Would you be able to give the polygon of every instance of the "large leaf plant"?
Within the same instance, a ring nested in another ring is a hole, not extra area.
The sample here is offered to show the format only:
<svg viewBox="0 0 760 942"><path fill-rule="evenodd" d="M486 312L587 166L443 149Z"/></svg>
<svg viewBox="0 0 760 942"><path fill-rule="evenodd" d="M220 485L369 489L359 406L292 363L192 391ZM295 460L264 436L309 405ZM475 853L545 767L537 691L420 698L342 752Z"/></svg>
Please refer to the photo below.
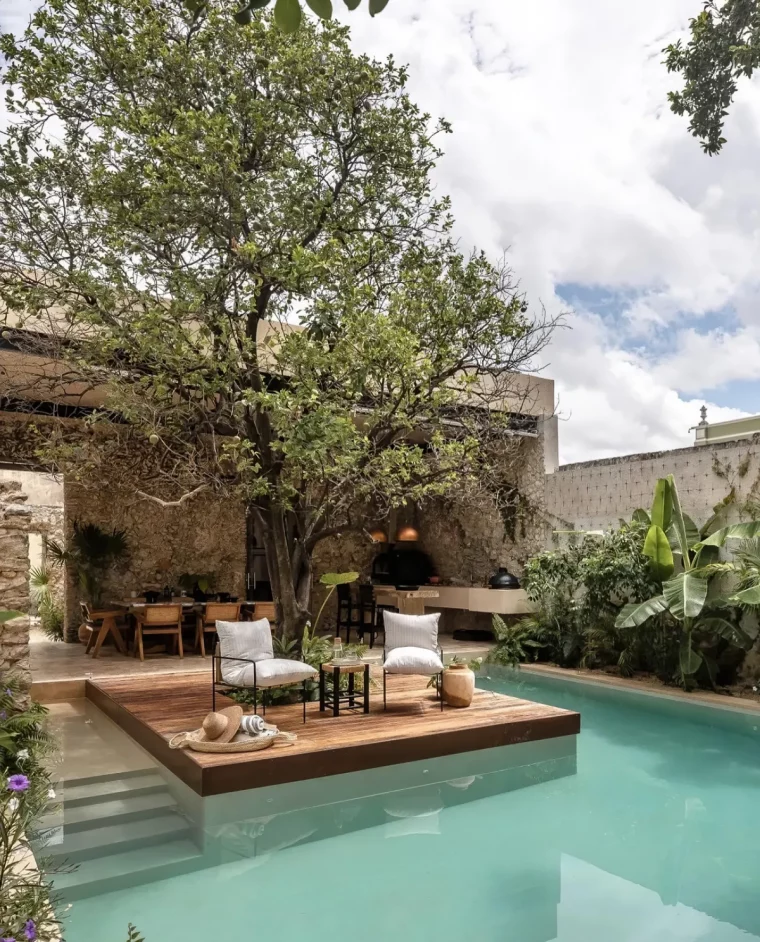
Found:
<svg viewBox="0 0 760 942"><path fill-rule="evenodd" d="M717 636L741 647L750 648L752 640L730 616L732 608L742 605L738 594L723 598L712 590L711 581L717 574L736 571L735 563L719 561L719 549L732 539L749 540L760 534L760 521L734 524L706 534L712 520L700 530L682 508L673 474L657 481L651 513L636 511L635 517L641 521L648 516L649 523L643 547L644 554L650 559L653 572L662 583L662 592L643 602L625 604L616 621L616 628L639 627L655 616L667 611L683 627L679 655L680 680L686 686L692 686L696 674L704 665L713 683L717 672L716 661L695 643L698 637Z"/></svg>

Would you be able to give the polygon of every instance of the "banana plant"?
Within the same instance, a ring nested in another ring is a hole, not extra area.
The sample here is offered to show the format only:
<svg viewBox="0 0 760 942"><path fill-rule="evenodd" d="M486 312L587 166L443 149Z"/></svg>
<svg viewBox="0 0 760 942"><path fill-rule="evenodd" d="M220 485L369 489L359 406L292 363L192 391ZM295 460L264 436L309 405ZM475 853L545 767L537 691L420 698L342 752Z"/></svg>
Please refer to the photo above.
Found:
<svg viewBox="0 0 760 942"><path fill-rule="evenodd" d="M674 476L657 480L651 514L639 510L633 515L640 521L647 520L649 524L642 551L650 560L653 571L662 584L662 593L644 602L629 603L621 609L615 624L619 628L638 627L657 615L666 612L682 624L682 637L679 653L679 662L683 681L688 682L704 663L713 679L715 674L715 664L693 646L694 633L708 632L715 634L743 647L748 647L752 640L728 619L712 611L735 603L733 599L708 602L709 581L717 573L735 570L733 564L719 561L719 550L729 539L750 539L760 534L760 520L728 526L708 535L699 529L691 518L682 511Z"/></svg>

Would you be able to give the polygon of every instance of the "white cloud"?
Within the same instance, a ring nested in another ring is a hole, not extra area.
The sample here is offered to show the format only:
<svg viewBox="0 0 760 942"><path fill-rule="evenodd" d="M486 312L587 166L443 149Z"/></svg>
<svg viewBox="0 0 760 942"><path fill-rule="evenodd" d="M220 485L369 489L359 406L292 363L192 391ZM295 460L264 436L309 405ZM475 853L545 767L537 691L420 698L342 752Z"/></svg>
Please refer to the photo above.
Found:
<svg viewBox="0 0 760 942"><path fill-rule="evenodd" d="M662 49L700 8L698 0L644 0L632 5L603 0L540 0L393 0L382 14L371 21L362 9L348 16L356 48L410 63L410 92L428 112L450 119L455 128L436 176L441 189L452 194L462 245L477 243L495 254L510 246L512 263L530 295L555 310L563 307L556 290L563 283L605 287L632 298L616 318L603 320L581 307L572 318L573 329L556 335L546 375L554 376L565 421L559 429L562 461L687 445L703 398L696 395L734 379L760 380L760 178L756 169L760 124L760 90L757 83L744 86L727 129L728 145L722 156L708 159L667 105L666 94L675 82L662 65ZM743 411L710 405L710 419L735 417ZM733 314L722 324L715 312L723 309Z"/></svg>
<svg viewBox="0 0 760 942"><path fill-rule="evenodd" d="M352 29L355 48L410 64L410 91L426 110L452 120L455 134L444 141L446 154L436 173L440 189L452 195L462 245L478 244L497 256L506 248L526 291L553 311L565 308L556 291L562 283L603 287L628 298L615 318L604 319L579 306L571 321L573 329L556 334L545 374L555 377L563 421L559 432L563 461L688 445L701 403L708 402L710 419L736 417L742 408L722 409L710 403L709 391L733 379L760 380L760 175L756 172L760 132L760 86L744 84L726 131L729 143L722 155L708 159L667 105L666 94L675 82L662 65L662 49L701 8L701 0L640 0L636 3L582 0L392 0L382 14L370 20L365 3L352 14L335 4ZM23 27L35 0L0 0L0 28ZM733 313L724 323L715 315L720 309Z"/></svg>

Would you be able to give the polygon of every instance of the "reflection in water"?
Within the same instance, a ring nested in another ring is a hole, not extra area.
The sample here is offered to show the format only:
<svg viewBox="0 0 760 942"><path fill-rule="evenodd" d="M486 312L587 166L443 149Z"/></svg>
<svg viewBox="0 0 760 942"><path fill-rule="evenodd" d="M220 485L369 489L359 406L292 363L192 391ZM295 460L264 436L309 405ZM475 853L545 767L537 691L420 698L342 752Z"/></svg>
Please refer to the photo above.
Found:
<svg viewBox="0 0 760 942"><path fill-rule="evenodd" d="M201 939L223 937L328 940L344 927L354 927L365 942L461 942L736 942L760 939L760 835L756 805L760 787L760 737L749 721L731 714L588 689L579 684L494 680L498 690L581 710L583 727L576 758L566 755L499 769L477 767L476 754L449 758L443 779L423 768L414 787L389 791L387 771L329 779L295 790L207 799L195 814L201 861L193 872L73 903L69 936L79 942L120 942L127 920L137 921L148 942L164 938Z"/></svg>

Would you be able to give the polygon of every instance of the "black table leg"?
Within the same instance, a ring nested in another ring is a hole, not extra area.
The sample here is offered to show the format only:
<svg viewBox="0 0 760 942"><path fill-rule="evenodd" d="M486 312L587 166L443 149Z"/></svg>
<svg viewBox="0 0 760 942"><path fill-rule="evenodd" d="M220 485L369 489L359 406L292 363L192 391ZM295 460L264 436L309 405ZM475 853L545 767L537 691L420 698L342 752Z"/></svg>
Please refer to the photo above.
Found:
<svg viewBox="0 0 760 942"><path fill-rule="evenodd" d="M325 673L320 665L319 688L319 692L320 712L325 712Z"/></svg>
<svg viewBox="0 0 760 942"><path fill-rule="evenodd" d="M338 718L339 714L340 684L340 668L336 666L333 670L333 716Z"/></svg>
<svg viewBox="0 0 760 942"><path fill-rule="evenodd" d="M364 670L364 714L369 714L370 694L370 672L369 663L366 663Z"/></svg>
<svg viewBox="0 0 760 942"><path fill-rule="evenodd" d="M352 670L348 676L348 688L349 704L349 708L353 708L355 705L355 687L354 674Z"/></svg>

